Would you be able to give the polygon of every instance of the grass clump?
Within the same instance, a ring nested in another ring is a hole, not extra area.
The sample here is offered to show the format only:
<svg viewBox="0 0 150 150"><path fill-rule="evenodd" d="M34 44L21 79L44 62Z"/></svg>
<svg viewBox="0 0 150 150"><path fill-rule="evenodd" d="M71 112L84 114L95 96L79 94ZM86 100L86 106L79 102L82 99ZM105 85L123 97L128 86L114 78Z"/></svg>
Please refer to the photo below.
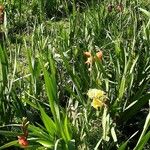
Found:
<svg viewBox="0 0 150 150"><path fill-rule="evenodd" d="M51 2L44 0L45 1L32 0L27 3L23 0L9 1L5 0L1 5L5 8L3 11L4 16L0 26L2 38L1 37L0 58L0 133L2 137L0 140L0 149L16 149L20 148L35 149L54 149L69 150L78 149L111 150L116 149L120 150L131 149L137 150L142 149L149 149L149 140L150 136L149 129L150 122L149 107L150 91L149 93L150 75L150 60L149 56L150 30L150 15L148 1L132 1L114 2L110 3L108 0L98 1L60 1L56 0Z"/></svg>

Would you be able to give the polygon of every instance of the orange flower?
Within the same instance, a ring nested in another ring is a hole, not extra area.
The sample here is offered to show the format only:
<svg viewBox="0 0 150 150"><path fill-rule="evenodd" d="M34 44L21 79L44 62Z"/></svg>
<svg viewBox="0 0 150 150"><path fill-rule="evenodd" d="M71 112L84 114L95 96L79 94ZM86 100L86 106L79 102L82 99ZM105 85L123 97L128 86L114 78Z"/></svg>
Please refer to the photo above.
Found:
<svg viewBox="0 0 150 150"><path fill-rule="evenodd" d="M92 52L84 52L84 54L87 58L87 61L85 63L89 65L92 64L92 63L95 59L96 58L92 56L91 53ZM102 51L100 51L96 53L96 55L99 61L100 60L101 60L103 55Z"/></svg>
<svg viewBox="0 0 150 150"><path fill-rule="evenodd" d="M97 56L99 60L101 60L103 55L102 51L100 51L96 53L96 57Z"/></svg>
<svg viewBox="0 0 150 150"><path fill-rule="evenodd" d="M29 145L29 142L28 142L26 137L22 135L23 136L18 136L18 141L21 146L25 147Z"/></svg>
<svg viewBox="0 0 150 150"><path fill-rule="evenodd" d="M18 141L21 146L24 147L28 146L29 144L27 140L28 132L27 127L28 129L29 122L26 117L23 117L22 121L22 125L21 128L23 132L23 135L19 136L18 137Z"/></svg>
<svg viewBox="0 0 150 150"><path fill-rule="evenodd" d="M87 57L91 57L91 52L84 52L84 55Z"/></svg>

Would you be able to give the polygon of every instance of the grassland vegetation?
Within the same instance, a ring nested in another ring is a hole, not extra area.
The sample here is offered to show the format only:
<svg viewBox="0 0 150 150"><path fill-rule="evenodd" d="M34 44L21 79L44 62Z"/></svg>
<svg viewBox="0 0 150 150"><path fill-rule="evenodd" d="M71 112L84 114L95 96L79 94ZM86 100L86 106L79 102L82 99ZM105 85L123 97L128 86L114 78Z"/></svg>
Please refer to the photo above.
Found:
<svg viewBox="0 0 150 150"><path fill-rule="evenodd" d="M15 0L11 1L7 0L3 0L0 4L0 138L0 149L19 149L23 148L35 150L45 149L66 150L125 150L146 150L150 149L150 81L150 2L146 1L134 0L115 1L103 0L90 1L84 0L54 0L50 1L46 0Z"/></svg>

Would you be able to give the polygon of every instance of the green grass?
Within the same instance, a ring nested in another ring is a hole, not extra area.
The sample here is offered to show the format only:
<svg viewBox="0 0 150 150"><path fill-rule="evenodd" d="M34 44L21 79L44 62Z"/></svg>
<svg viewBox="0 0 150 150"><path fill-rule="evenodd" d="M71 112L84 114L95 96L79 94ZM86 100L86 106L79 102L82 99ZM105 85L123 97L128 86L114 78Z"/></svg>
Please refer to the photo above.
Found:
<svg viewBox="0 0 150 150"><path fill-rule="evenodd" d="M1 40L0 55L0 134L2 138L0 140L0 149L8 149L8 147L15 149L22 146L17 142L17 136L24 134L21 125L23 116L27 118L30 122L28 129L29 134L27 138L29 145L26 149L48 149L71 150L75 149L84 150L100 150L111 150L115 149L122 150L130 149L139 150L150 148L149 141L150 137L149 130L150 122L149 111L149 104L150 94L149 90L150 80L150 54L149 50L150 46L150 3L146 1L140 1L136 0L132 1L126 0L122 2L123 10L119 12L117 9L118 3L112 0L112 11L107 10L110 4L109 0L85 2L87 1L63 1L54 0L51 2L47 1L31 0L28 4L25 0L17 1L19 0L10 1L6 0L2 2L5 8L5 16L4 23L0 25L1 32L6 37ZM105 92L108 99L102 107L97 110L91 106L92 100L88 98L87 93L89 89L99 89ZM94 59L93 63L89 66L85 63L87 59L83 52L90 51ZM103 52L102 61L96 57L96 53L101 50Z"/></svg>

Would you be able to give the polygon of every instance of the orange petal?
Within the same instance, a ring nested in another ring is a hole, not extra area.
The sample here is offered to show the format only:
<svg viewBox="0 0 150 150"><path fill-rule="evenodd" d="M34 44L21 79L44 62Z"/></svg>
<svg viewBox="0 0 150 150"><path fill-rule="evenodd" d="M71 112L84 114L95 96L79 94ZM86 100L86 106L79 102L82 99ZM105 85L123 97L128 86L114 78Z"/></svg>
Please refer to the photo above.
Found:
<svg viewBox="0 0 150 150"><path fill-rule="evenodd" d="M18 136L18 141L21 146L28 146L29 144L25 136Z"/></svg>
<svg viewBox="0 0 150 150"><path fill-rule="evenodd" d="M4 11L2 10L4 10L4 6L2 5L0 5L0 10Z"/></svg>
<svg viewBox="0 0 150 150"><path fill-rule="evenodd" d="M101 60L103 55L102 51L100 51L96 53L96 57L97 56L99 60Z"/></svg>
<svg viewBox="0 0 150 150"><path fill-rule="evenodd" d="M91 56L91 52L84 52L84 54L86 57L90 57Z"/></svg>

